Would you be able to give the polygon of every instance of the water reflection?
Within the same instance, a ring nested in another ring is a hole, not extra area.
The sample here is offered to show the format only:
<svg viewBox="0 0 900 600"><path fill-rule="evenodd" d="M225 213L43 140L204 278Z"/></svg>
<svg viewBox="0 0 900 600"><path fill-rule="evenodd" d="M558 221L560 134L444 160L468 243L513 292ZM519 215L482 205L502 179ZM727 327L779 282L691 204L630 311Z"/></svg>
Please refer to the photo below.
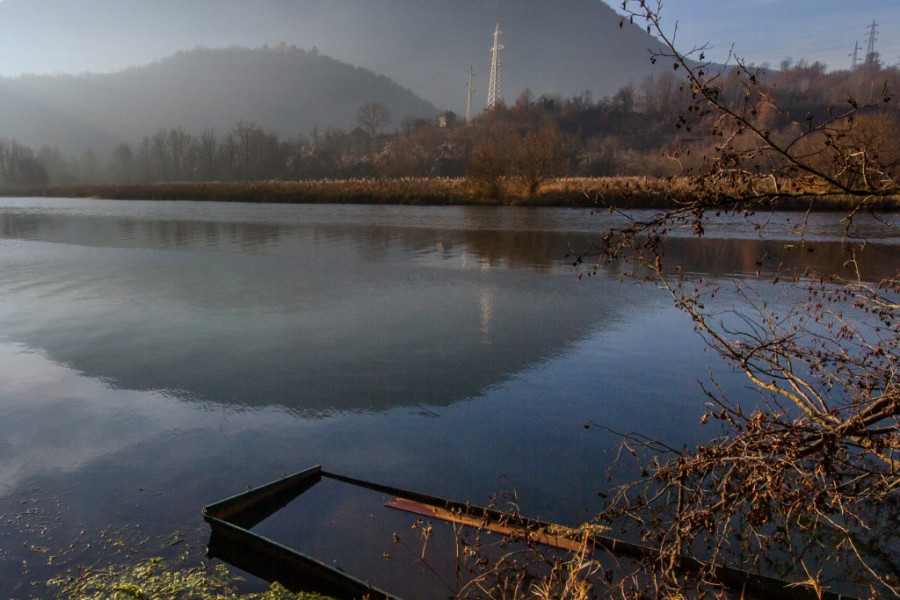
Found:
<svg viewBox="0 0 900 600"><path fill-rule="evenodd" d="M78 470L101 457L117 453L166 428L173 420L187 428L198 425L207 419L203 409L165 402L162 394L145 394L128 390L114 390L100 380L77 373L20 344L0 344L0 377L4 383L0 413L1 430L0 443L0 495L10 492L26 479L40 472L70 473Z"/></svg>
<svg viewBox="0 0 900 600"><path fill-rule="evenodd" d="M474 395L526 366L554 356L602 322L616 319L624 307L618 289L598 298L595 287L580 284L568 273L541 279L507 271L468 269L455 265L408 264L391 257L363 262L345 248L310 245L297 257L265 257L211 253L122 252L117 250L8 244L0 280L5 300L0 309L0 323L8 338L43 350L50 358L123 389L170 390L184 397L249 406L278 404L307 415L323 415L335 410L381 410L397 405L446 404Z"/></svg>
<svg viewBox="0 0 900 600"><path fill-rule="evenodd" d="M5 238L89 246L134 248L151 247L177 250L228 249L236 251L258 251L278 244L285 228L275 223L223 223L196 221L164 220L149 220L126 217L114 218L94 216L49 215L9 212L0 219L0 235Z"/></svg>
<svg viewBox="0 0 900 600"><path fill-rule="evenodd" d="M527 367L563 353L572 343L637 311L649 301L646 292L617 285L579 282L565 255L591 247L601 217L585 211L442 209L346 208L249 206L119 202L49 201L49 206L16 205L0 216L0 230L7 240L2 258L0 323L9 339L43 350L50 358L117 387L133 390L165 390L179 397L243 406L280 405L304 416L325 416L335 411L384 410L394 406L446 405L473 396ZM737 239L729 234L717 239L674 238L666 245L667 258L687 271L718 277L764 275L805 262L818 271L850 275L842 243L823 236L801 248L773 240ZM862 278L875 279L891 274L892 262L883 259L895 247L873 244L857 255Z"/></svg>
<svg viewBox="0 0 900 600"><path fill-rule="evenodd" d="M590 249L605 227L625 224L620 217L582 210L407 207L312 207L192 203L4 199L5 209L0 216L0 237L80 246L257 253L293 256L311 245L348 243L357 249L358 260L378 261L393 250L428 257L452 257L464 252L487 264L550 270L567 264L563 257ZM724 218L709 227L705 240L675 231L668 245L675 262L692 271L721 274L749 274L776 267L781 263L809 259L814 252L813 262L827 270L839 269L847 259L844 250L862 235L875 242L873 255L877 256L898 243L893 231L878 219L858 218L849 229L834 215L824 214L809 216L786 214L764 215L767 222L766 239L746 237L753 229L740 217ZM877 258L870 261L873 269L884 263ZM807 243L797 244L801 228ZM863 258L871 250L862 249Z"/></svg>
<svg viewBox="0 0 900 600"><path fill-rule="evenodd" d="M804 275L812 274L839 277L874 282L895 275L897 243L868 243L863 246L850 242L830 241L813 241L802 243L773 240L748 239L674 238L666 242L667 260L673 265L680 265L686 272L715 277L766 275L769 279L775 272ZM856 262L847 262L852 257Z"/></svg>

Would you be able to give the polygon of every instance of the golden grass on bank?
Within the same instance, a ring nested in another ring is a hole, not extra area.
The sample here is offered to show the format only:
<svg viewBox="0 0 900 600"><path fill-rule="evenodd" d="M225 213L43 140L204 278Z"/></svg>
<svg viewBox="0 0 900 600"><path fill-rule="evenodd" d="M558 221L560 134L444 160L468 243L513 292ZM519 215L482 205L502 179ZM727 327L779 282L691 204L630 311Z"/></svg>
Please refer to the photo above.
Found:
<svg viewBox="0 0 900 600"><path fill-rule="evenodd" d="M506 186L506 191L500 199L491 199L479 194L468 181L462 178L421 178L232 182L182 182L139 184L78 184L0 188L0 195L30 197L38 196L134 200L182 200L238 202L333 204L459 205L496 205L585 207L612 205L632 208L670 205L671 201L667 199L679 186L668 180L640 177L617 177L613 178L563 178L547 181L536 194L529 196L512 185Z"/></svg>
<svg viewBox="0 0 900 600"><path fill-rule="evenodd" d="M662 208L674 206L677 202L689 199L691 191L688 178L659 178L640 176L623 177L581 178L560 178L549 181L531 198L524 198L524 202L544 206L566 206L570 205L600 207L611 206L619 208Z"/></svg>
<svg viewBox="0 0 900 600"><path fill-rule="evenodd" d="M231 202L313 204L496 205L560 207L668 208L693 199L694 190L690 178L674 177L660 178L635 176L630 177L578 178L560 178L546 181L536 194L530 196L510 183L501 199L488 199L480 194L463 178L420 178L234 182L185 182L134 184L86 184L10 187L0 188L0 197L61 197L136 200L185 200ZM815 199L814 207L819 210L846 209L850 201L838 195ZM777 207L786 210L810 208L809 199L800 198L782 201ZM893 211L900 211L900 197L879 199L877 209Z"/></svg>

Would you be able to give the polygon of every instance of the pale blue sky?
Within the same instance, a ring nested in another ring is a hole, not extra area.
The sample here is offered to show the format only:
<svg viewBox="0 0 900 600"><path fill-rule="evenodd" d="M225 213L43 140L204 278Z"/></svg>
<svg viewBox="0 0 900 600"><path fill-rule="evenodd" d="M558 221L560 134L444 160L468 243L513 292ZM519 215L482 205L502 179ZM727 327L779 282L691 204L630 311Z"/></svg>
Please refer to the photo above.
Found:
<svg viewBox="0 0 900 600"><path fill-rule="evenodd" d="M707 53L712 60L722 61L733 43L735 54L757 64L768 62L776 66L784 57L803 58L824 62L831 69L845 69L850 67L855 41L860 43L860 60L864 57L869 26L874 19L878 23L876 47L886 65L900 64L900 0L663 0L663 15L670 32L678 22L678 41L684 46L700 45L709 42L712 52ZM618 8L620 3L610 4Z"/></svg>

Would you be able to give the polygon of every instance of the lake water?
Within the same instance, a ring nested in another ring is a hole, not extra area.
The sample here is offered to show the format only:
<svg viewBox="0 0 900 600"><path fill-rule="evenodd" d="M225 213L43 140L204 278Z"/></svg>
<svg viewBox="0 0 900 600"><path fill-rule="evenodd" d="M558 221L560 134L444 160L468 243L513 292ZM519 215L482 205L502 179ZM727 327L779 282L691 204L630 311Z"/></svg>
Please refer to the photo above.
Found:
<svg viewBox="0 0 900 600"><path fill-rule="evenodd" d="M573 525L596 512L618 441L584 425L592 420L619 431L640 431L674 446L696 443L712 433L697 424L704 408L698 385L711 363L727 388L741 394L745 382L720 367L664 293L649 284L622 283L615 267L581 280L566 254L588 248L614 217L585 210L550 209L299 206L2 198L0 223L0 597L41 594L40 582L80 563L120 562L153 555L202 557L207 530L201 519L201 506L318 463L331 471L473 503L485 503L494 491L516 489L524 514ZM783 246L797 219L779 214L767 240L756 239L741 219L728 220L700 241L685 237L674 240L669 254L689 271L716 279L748 278L793 257ZM841 225L831 216L815 216L806 231L818 243L815 259L823 268L840 268ZM896 267L898 240L886 237L862 264L866 278ZM719 297L725 307L737 300L726 292ZM871 235L877 223L859 223Z"/></svg>

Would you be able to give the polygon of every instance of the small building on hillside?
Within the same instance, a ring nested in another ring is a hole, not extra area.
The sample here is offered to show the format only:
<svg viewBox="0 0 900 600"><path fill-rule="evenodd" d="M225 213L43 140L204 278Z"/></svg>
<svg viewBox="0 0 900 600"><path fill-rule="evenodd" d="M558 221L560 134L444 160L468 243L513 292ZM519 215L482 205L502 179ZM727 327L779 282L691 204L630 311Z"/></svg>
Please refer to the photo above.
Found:
<svg viewBox="0 0 900 600"><path fill-rule="evenodd" d="M457 115L452 111L446 111L438 116L438 124L439 128L454 128L458 126L459 119Z"/></svg>

